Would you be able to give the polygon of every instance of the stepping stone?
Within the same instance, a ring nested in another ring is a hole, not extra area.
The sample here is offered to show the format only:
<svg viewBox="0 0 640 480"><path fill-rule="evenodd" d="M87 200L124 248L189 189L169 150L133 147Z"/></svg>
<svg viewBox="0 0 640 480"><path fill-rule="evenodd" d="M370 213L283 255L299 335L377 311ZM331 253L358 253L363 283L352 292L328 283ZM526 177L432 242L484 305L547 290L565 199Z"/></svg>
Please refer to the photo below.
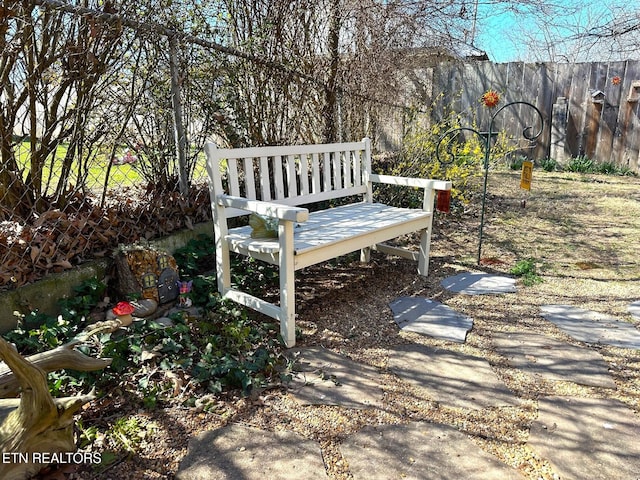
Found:
<svg viewBox="0 0 640 480"><path fill-rule="evenodd" d="M548 397L539 400L539 412L538 419L532 423L528 445L551 462L554 469L562 479L579 479L602 480L623 479L628 480L640 478L640 419L631 409L618 400L607 399L561 397Z"/></svg>
<svg viewBox="0 0 640 480"><path fill-rule="evenodd" d="M436 401L444 405L461 408L470 408L475 409L495 406L518 405L519 401L515 396L497 376L485 359L448 350L412 344L398 346L390 350L389 369L400 378L425 390Z"/></svg>
<svg viewBox="0 0 640 480"><path fill-rule="evenodd" d="M130 303L134 308L133 317L143 318L147 317L154 313L158 309L158 304L155 300L151 299L140 299L142 300L131 301Z"/></svg>
<svg viewBox="0 0 640 480"><path fill-rule="evenodd" d="M401 479L406 480L423 479L454 479L477 480L495 479L514 480L523 478L517 471L500 462L496 458L480 449L466 435L451 427L439 424L416 422L404 425L367 426L357 433L348 437L340 448L348 464L354 479L378 480Z"/></svg>
<svg viewBox="0 0 640 480"><path fill-rule="evenodd" d="M578 347L548 337L544 335L529 333L518 333L496 332L493 335L493 343L498 353L506 357L511 366L532 374L537 374L546 379L572 382L577 384L615 389L616 385L608 371L608 366L600 354L587 348Z"/></svg>
<svg viewBox="0 0 640 480"><path fill-rule="evenodd" d="M640 320L640 300L629 305L628 309L631 314L635 319Z"/></svg>
<svg viewBox="0 0 640 480"><path fill-rule="evenodd" d="M516 282L514 278L504 276L482 273L475 273L465 272L447 278L441 281L441 285L446 289L453 292L471 295L516 293Z"/></svg>
<svg viewBox="0 0 640 480"><path fill-rule="evenodd" d="M614 317L578 308L568 305L546 305L541 308L542 316L559 327L563 331L575 339L582 342L596 344L596 343L609 345L622 348L640 349L640 332L633 324L619 320Z"/></svg>
<svg viewBox="0 0 640 480"><path fill-rule="evenodd" d="M473 326L473 320L460 314L446 305L425 298L401 297L391 303L390 307L394 315L394 320L403 331L416 332L437 338L461 343L465 342L466 336Z"/></svg>
<svg viewBox="0 0 640 480"><path fill-rule="evenodd" d="M293 354L297 356L294 367L296 373L288 384L290 394L300 403L304 405L337 405L350 408L368 408L373 406L380 407L382 403L383 393L379 380L380 374L376 368L355 362L342 355L320 347L301 349Z"/></svg>
<svg viewBox="0 0 640 480"><path fill-rule="evenodd" d="M327 478L320 447L317 443L293 433L283 431L271 432L236 424L231 424L219 429L202 433L189 441L188 452L182 461L176 476L176 480L210 480L235 479L252 480L281 479L302 480Z"/></svg>

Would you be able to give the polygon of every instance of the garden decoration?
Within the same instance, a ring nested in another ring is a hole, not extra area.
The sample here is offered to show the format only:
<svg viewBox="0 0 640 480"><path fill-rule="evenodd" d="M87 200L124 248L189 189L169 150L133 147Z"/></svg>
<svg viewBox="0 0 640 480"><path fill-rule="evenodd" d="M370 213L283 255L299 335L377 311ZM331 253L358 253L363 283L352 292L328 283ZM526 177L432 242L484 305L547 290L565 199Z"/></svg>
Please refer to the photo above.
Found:
<svg viewBox="0 0 640 480"><path fill-rule="evenodd" d="M114 262L117 274L117 294L122 298L136 296L142 299L151 299L160 304L168 303L177 299L179 294L177 283L179 277L177 264L173 256L166 252L151 246L135 244L126 246L120 246L114 253Z"/></svg>
<svg viewBox="0 0 640 480"><path fill-rule="evenodd" d="M529 161L524 161L522 165L521 176L520 189L531 190L532 173L533 169L533 162Z"/></svg>
<svg viewBox="0 0 640 480"><path fill-rule="evenodd" d="M480 264L482 247L485 210L489 164L492 137L496 136L497 132L494 129L494 123L497 115L507 108L517 105L522 105L531 108L538 115L540 127L538 131L534 131L533 126L526 126L522 133L523 137L530 142L533 142L542 134L544 122L542 114L539 109L529 102L521 101L514 101L506 104L495 111L491 118L487 132L482 132L470 127L459 127L450 129L441 136L436 147L436 155L437 159L441 164L446 165L453 163L455 156L452 150L455 137L465 132L470 132L478 136L484 153L484 160L483 164L484 172L481 217L479 231L479 241L477 259L478 264ZM481 103L486 107L492 109L497 107L501 99L499 94L492 90L488 90L481 98ZM523 163L523 170L521 180L521 188L530 189L531 175L533 164L530 162ZM449 156L447 161L443 161L440 154L440 149L442 144L447 138L450 140L448 144Z"/></svg>
<svg viewBox="0 0 640 480"><path fill-rule="evenodd" d="M62 369L70 369L82 371L91 371L103 369L111 364L111 358L94 358L85 355L74 347L84 343L94 335L111 332L120 327L120 323L114 320L91 325L70 342L54 349L24 358L17 351L15 347L0 337L0 358L4 363L0 365L0 448L6 461L0 462L0 479L20 479L29 478L48 465L54 463L100 463L100 454L77 451L74 416L85 404L96 398L95 392L71 397L53 398L49 391L46 373Z"/></svg>
<svg viewBox="0 0 640 480"><path fill-rule="evenodd" d="M192 289L193 282L191 281L178 281L177 284L179 291L179 299L178 308L188 308L192 306L192 301L190 297L190 293Z"/></svg>
<svg viewBox="0 0 640 480"><path fill-rule="evenodd" d="M135 309L130 303L125 301L121 301L114 306L112 310L118 320L121 322L122 326L126 326L130 325L133 321L133 317L132 315Z"/></svg>

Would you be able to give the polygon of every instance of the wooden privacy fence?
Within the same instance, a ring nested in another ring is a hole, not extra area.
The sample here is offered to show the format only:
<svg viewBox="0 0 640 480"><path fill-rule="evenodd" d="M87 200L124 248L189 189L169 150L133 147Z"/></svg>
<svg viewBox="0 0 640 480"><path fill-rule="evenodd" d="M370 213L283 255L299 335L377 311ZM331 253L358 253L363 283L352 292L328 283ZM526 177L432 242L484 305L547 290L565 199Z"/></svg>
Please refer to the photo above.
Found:
<svg viewBox="0 0 640 480"><path fill-rule="evenodd" d="M529 156L536 159L552 158L562 163L573 157L584 156L600 162L611 162L640 173L639 155L640 149L640 61L565 64L551 63L509 63L499 64L484 61L463 63L442 63L431 68L431 100L443 96L441 105L453 107L455 111L465 113L470 123L474 121L479 128L487 128L491 113L478 102L482 94L490 88L502 93L503 102L518 101L530 102L541 110L545 122L544 131L537 143L529 152ZM529 110L517 107L504 110L496 120L496 129L504 129L511 137L520 138L524 126L535 125L536 119ZM432 116L442 115L442 109L435 108Z"/></svg>

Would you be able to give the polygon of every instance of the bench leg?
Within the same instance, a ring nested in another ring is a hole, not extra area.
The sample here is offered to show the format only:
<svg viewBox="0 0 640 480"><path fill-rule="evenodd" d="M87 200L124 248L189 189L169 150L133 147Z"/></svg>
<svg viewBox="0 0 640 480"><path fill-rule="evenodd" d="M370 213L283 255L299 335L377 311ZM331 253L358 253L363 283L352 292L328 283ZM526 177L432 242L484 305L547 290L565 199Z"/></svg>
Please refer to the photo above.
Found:
<svg viewBox="0 0 640 480"><path fill-rule="evenodd" d="M230 261L230 252L228 246L219 234L216 238L216 264L217 282L218 290L221 295L225 295L231 286L231 277L230 270L231 266Z"/></svg>
<svg viewBox="0 0 640 480"><path fill-rule="evenodd" d="M370 256L371 248L367 247L360 250L360 262L363 263L368 263L370 260Z"/></svg>
<svg viewBox="0 0 640 480"><path fill-rule="evenodd" d="M429 228L422 230L421 235L420 246L420 250L418 260L418 273L423 276L428 276L429 264L430 243L431 235L431 228Z"/></svg>
<svg viewBox="0 0 640 480"><path fill-rule="evenodd" d="M286 346L291 349L295 344L295 265L293 247L293 222L280 222L279 229L280 252L279 257L280 308L281 312L280 321L280 329L281 335Z"/></svg>

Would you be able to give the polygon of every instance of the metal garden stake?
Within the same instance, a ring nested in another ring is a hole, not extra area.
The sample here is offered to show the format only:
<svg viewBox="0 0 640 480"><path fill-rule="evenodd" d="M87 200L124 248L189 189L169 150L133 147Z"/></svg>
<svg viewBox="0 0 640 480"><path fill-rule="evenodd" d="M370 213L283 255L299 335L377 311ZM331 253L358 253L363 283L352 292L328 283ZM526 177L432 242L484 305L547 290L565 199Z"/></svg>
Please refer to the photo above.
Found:
<svg viewBox="0 0 640 480"><path fill-rule="evenodd" d="M498 132L494 131L494 123L497 115L507 108L516 105L524 105L534 110L538 114L540 127L539 130L533 133L533 127L529 126L525 127L522 134L526 140L533 141L542 134L544 122L542 114L539 109L530 103L522 101L515 101L506 104L500 108L492 115L488 130L485 133L469 127L458 127L449 130L442 135L439 140L436 149L436 156L439 162L444 165L452 163L455 159L450 147L450 160L446 162L442 161L440 157L440 146L447 137L453 139L459 134L465 131L472 132L478 136L484 153L484 174L482 204L481 216L479 232L479 241L477 261L480 265L483 236L488 173L491 148L491 140ZM491 91L484 95L490 94L495 95L495 100L492 96L492 105L484 101L487 106L495 106L499 100L495 92Z"/></svg>

